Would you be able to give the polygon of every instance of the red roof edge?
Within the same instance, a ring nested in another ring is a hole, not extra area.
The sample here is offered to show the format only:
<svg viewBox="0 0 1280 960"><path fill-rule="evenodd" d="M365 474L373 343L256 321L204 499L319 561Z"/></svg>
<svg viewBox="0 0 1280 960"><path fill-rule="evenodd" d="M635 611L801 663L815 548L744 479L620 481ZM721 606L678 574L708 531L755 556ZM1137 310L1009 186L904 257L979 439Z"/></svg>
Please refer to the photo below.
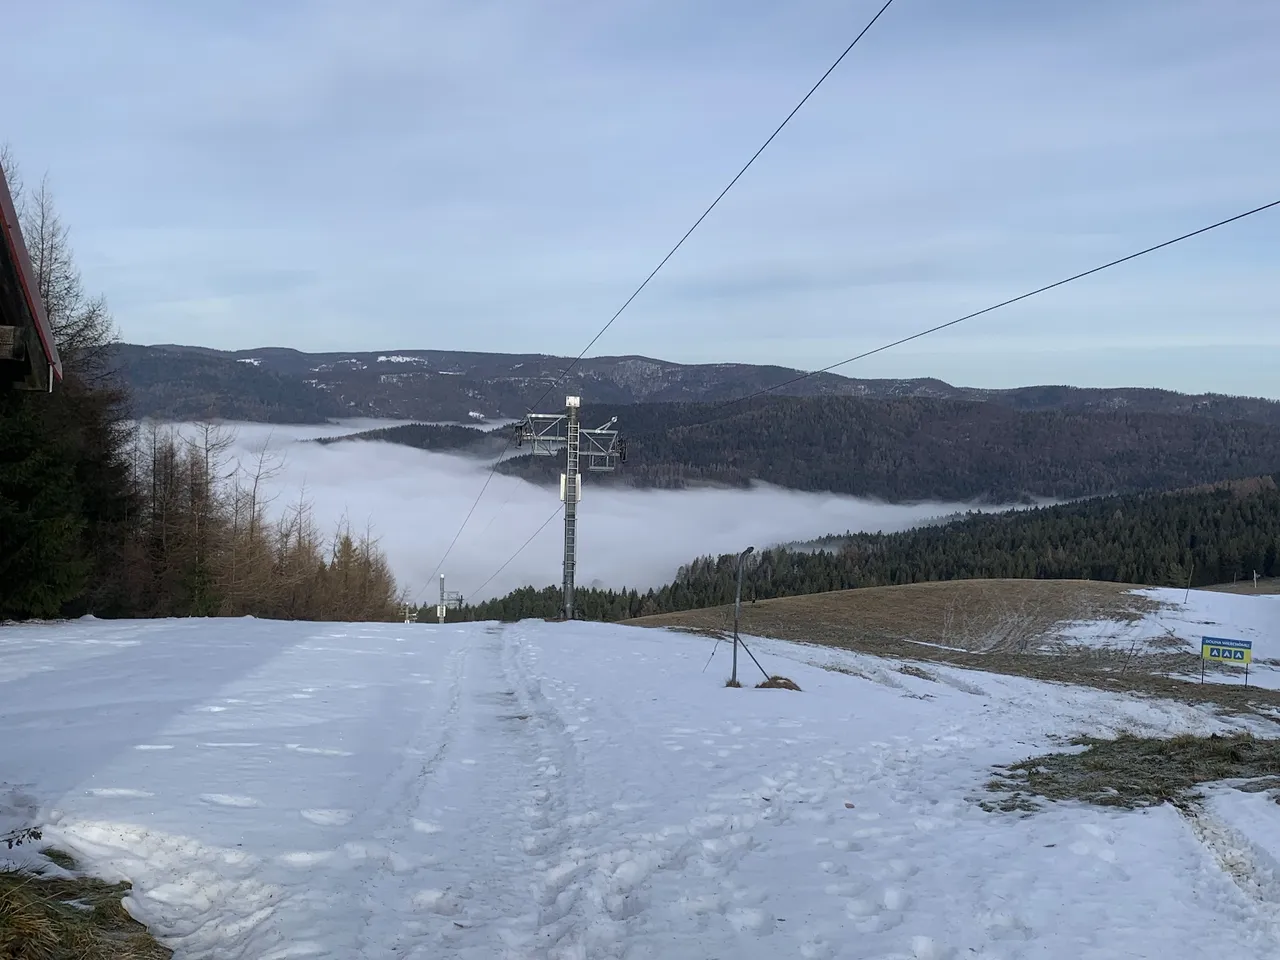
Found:
<svg viewBox="0 0 1280 960"><path fill-rule="evenodd" d="M36 282L13 202L2 167L0 167L0 216L4 242L9 249L18 271L18 279L22 289L47 361L59 382L63 377L62 363L53 338Z"/></svg>

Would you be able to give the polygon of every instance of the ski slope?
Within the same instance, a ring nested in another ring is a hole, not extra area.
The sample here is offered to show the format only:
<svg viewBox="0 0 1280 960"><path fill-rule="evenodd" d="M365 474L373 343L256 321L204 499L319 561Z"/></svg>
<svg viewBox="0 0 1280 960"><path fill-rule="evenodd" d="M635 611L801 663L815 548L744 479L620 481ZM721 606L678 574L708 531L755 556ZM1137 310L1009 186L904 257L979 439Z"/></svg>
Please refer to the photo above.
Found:
<svg viewBox="0 0 1280 960"><path fill-rule="evenodd" d="M1280 691L1280 595L1233 594L1202 590L1187 591L1165 588L1145 588L1132 591L1135 595L1155 602L1156 608L1131 620L1083 620L1062 625L1060 639L1067 643L1115 650L1141 656L1152 653L1186 652L1200 656L1202 639L1206 636L1252 642L1253 661L1249 673L1249 684ZM1206 671L1205 682L1243 684L1243 669L1212 663Z"/></svg>
<svg viewBox="0 0 1280 960"><path fill-rule="evenodd" d="M1105 958L1273 958L1280 955L1280 808L1266 796L1219 788L1194 823L1168 806L1135 813L1062 803L1030 816L986 813L975 804L994 766L1058 747L1071 734L1210 732L1228 729L1209 709L922 664L933 679L902 673L892 661L822 650L830 670L811 664L816 648L759 640L754 650L768 668L796 679L805 692L725 689L727 647L703 673L712 641L675 633L586 624L364 625L277 623L249 619L78 623L0 627L0 832L25 820L45 823L45 839L106 874L134 882L128 909L186 958L550 958L656 960L851 958L1098 960Z"/></svg>

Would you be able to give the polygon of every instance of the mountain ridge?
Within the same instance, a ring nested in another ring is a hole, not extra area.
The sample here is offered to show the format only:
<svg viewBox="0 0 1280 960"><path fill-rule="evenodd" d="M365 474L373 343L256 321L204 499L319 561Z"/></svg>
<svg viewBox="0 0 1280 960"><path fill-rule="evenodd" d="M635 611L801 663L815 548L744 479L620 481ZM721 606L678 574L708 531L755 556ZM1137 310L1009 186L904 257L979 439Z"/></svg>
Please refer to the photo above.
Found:
<svg viewBox="0 0 1280 960"><path fill-rule="evenodd" d="M335 351L309 352L281 346L232 351L176 344L142 345L121 343L112 348L122 384L131 391L137 416L171 420L211 418L268 422L317 423L347 417L465 422L523 416L528 406L555 384L572 359L546 354L435 350ZM1158 388L1037 385L1003 389L954 386L937 378L859 379L828 372L813 375L778 389L775 395L796 397L927 398L939 400L994 402L1018 410L1114 410L1192 415L1221 420L1243 420L1280 426L1280 400L1219 394L1185 394ZM547 410L559 409L560 394L577 393L595 404L732 402L795 378L804 372L779 366L738 363L684 364L638 355L584 358L545 403Z"/></svg>

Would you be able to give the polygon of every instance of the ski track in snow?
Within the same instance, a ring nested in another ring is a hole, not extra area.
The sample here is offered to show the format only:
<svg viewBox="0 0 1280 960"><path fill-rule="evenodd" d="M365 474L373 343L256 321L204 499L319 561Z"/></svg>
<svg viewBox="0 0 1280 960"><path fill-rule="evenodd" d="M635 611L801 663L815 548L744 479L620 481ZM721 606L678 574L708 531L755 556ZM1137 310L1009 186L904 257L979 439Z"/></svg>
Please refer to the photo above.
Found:
<svg viewBox="0 0 1280 960"><path fill-rule="evenodd" d="M1021 960L1200 957L1271 958L1280 950L1280 809L1268 796L1215 789L1201 808L1127 812L1060 803L1032 816L986 814L973 804L994 766L1053 749L1068 734L1211 732L1229 728L1208 709L924 664L928 677L904 674L894 662L821 647L753 640L757 657L799 681L805 693L723 689L727 649L702 673L710 641L688 635L593 625L324 625L174 621L132 625L87 623L0 630L0 732L22 731L30 746L6 750L0 819L35 816L47 825L46 840L135 885L128 908L185 958L335 958L629 960L790 957ZM22 677L8 680L3 668L12 654Z"/></svg>

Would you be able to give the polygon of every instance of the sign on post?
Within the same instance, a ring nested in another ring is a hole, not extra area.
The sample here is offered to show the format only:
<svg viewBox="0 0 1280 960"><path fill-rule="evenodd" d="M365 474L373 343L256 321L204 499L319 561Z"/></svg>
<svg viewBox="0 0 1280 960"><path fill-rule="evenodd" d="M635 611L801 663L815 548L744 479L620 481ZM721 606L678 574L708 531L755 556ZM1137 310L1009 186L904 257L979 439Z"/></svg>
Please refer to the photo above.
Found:
<svg viewBox="0 0 1280 960"><path fill-rule="evenodd" d="M1252 658L1252 641L1247 641L1207 637L1203 637L1201 650L1202 668L1202 683L1204 676L1204 663L1208 661L1245 666L1245 684L1247 685L1249 668Z"/></svg>

